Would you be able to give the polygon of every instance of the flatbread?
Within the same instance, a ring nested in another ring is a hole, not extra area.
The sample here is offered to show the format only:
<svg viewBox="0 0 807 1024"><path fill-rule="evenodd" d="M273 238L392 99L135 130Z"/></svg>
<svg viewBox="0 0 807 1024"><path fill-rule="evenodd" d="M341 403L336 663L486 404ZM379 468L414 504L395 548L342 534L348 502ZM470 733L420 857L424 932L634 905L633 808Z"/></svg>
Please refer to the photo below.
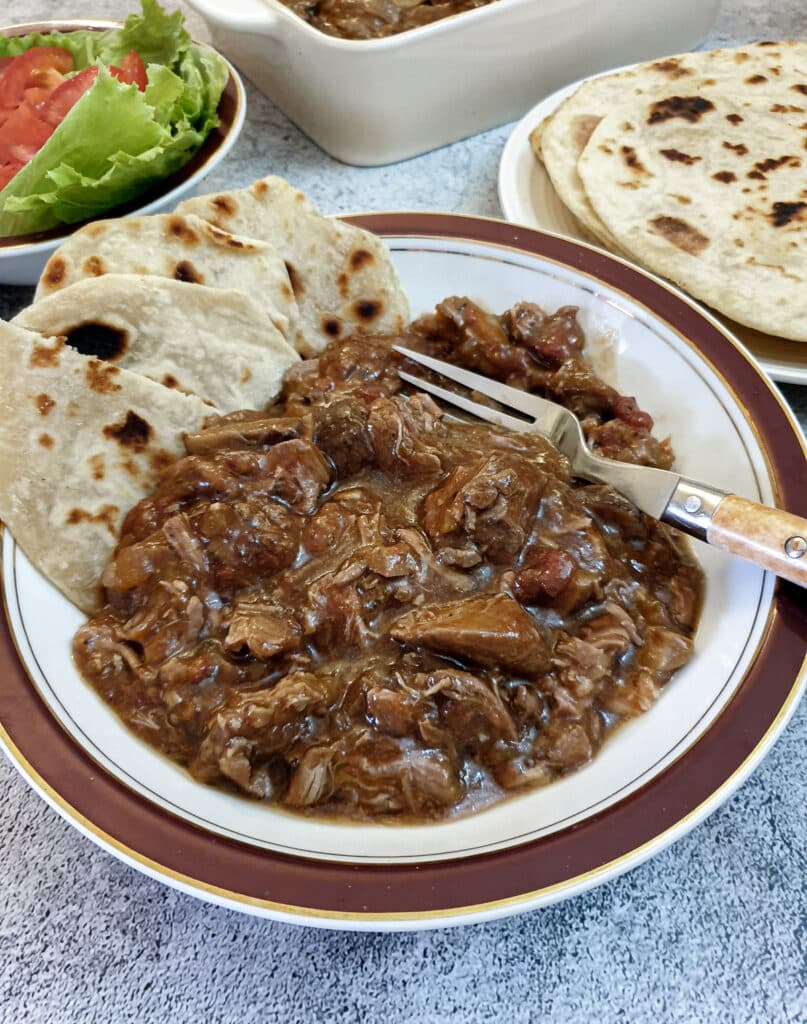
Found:
<svg viewBox="0 0 807 1024"><path fill-rule="evenodd" d="M579 174L594 210L618 245L649 269L670 279L695 296L737 321L758 330L796 340L807 341L807 75L800 81L761 74L756 64L745 89L726 89L724 81L683 92L634 95L621 99L598 124L578 162Z"/></svg>
<svg viewBox="0 0 807 1024"><path fill-rule="evenodd" d="M220 230L200 218L175 214L96 220L70 235L48 260L36 289L35 301L88 277L99 277L107 273L154 275L184 282L245 291L291 344L297 342L297 306L286 266L278 254L265 242Z"/></svg>
<svg viewBox="0 0 807 1024"><path fill-rule="evenodd" d="M300 358L252 298L240 291L189 284L156 276L109 274L82 280L46 297L20 313L13 322L44 335L64 337L73 348L145 376L161 384L199 397L226 413L244 408L262 409L279 393L286 370Z"/></svg>
<svg viewBox="0 0 807 1024"><path fill-rule="evenodd" d="M578 170L578 162L600 120L607 115L612 115L621 101L648 94L691 95L699 89L713 87L719 82L722 89L748 91L747 79L760 75L772 82L782 77L798 78L807 63L807 43L786 43L777 44L755 44L741 48L681 54L646 63L627 71L586 80L541 126L537 139L543 163L557 193L587 234L618 254L630 256L593 206Z"/></svg>
<svg viewBox="0 0 807 1024"><path fill-rule="evenodd" d="M183 452L182 433L197 431L212 411L209 405L130 372L79 354L59 339L48 338L0 321L0 342L4 363L0 384L0 401L4 422L0 438L0 517L33 564L74 603L89 614L101 607L100 575L115 545L125 513L153 488L158 470Z"/></svg>
<svg viewBox="0 0 807 1024"><path fill-rule="evenodd" d="M222 229L261 239L273 246L285 262L299 307L302 342L298 347L306 355L317 354L335 339L357 332L392 332L403 330L409 322L408 302L399 282L387 246L375 235L335 219L321 216L304 194L279 177L267 177L244 189L193 198L180 203L178 213L196 214Z"/></svg>

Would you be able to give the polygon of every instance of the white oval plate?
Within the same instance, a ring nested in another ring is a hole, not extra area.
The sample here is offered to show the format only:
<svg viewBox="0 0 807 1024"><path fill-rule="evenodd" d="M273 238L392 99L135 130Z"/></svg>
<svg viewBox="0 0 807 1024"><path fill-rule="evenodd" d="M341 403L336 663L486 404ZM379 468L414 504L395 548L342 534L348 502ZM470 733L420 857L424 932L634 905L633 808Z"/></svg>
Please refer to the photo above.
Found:
<svg viewBox="0 0 807 1024"><path fill-rule="evenodd" d="M625 870L674 840L727 797L764 754L792 713L804 683L787 630L782 624L782 594L770 575L700 544L697 551L708 581L694 660L673 679L651 711L623 727L588 767L552 785L510 800L471 817L420 826L352 824L295 815L203 785L134 736L80 677L70 657L71 638L83 617L32 567L6 530L2 550L2 583L10 634L26 674L14 672L6 642L5 683L0 692L0 739L21 771L72 823L136 867L207 899L281 919L352 928L410 928L497 917L572 895ZM451 293L466 294L498 312L525 298L549 308L575 303L592 348L613 383L655 415L659 435L670 433L682 472L758 500L774 502L783 486L801 495L802 483L787 484L776 460L801 451L792 423L772 389L730 339L682 299L626 266L566 241L522 232L501 222L428 214L374 214L356 219L385 235L415 316ZM689 335L712 345L713 361L703 357L692 341L646 307L650 299L671 305ZM749 745L747 724L735 726L751 696L766 706L750 712L762 736ZM778 660L781 678L775 687L757 677L761 663ZM752 420L756 402L771 421L759 435Z"/></svg>

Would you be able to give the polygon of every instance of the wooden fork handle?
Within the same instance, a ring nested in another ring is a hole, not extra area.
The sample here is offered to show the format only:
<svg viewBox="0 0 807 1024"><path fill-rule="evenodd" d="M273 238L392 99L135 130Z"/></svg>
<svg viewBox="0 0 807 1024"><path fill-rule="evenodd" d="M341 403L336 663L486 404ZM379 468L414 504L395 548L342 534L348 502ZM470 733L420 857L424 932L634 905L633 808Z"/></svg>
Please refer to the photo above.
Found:
<svg viewBox="0 0 807 1024"><path fill-rule="evenodd" d="M787 512L761 505L735 495L726 495L717 505L706 531L708 543L751 561L770 571L803 587L807 587L807 520Z"/></svg>

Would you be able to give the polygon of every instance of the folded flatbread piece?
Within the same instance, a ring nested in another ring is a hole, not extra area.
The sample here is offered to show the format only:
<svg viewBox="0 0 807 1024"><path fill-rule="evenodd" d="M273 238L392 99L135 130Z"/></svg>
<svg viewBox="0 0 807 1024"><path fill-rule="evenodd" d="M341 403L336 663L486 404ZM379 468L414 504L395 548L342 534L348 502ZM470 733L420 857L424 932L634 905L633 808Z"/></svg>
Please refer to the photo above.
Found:
<svg viewBox="0 0 807 1024"><path fill-rule="evenodd" d="M199 218L177 214L112 219L92 222L69 236L48 260L36 289L35 302L83 279L112 273L152 275L210 287L235 289L247 293L285 337L293 343L297 340L297 306L284 260L265 241L235 236Z"/></svg>
<svg viewBox="0 0 807 1024"><path fill-rule="evenodd" d="M198 215L221 229L269 242L285 261L299 307L302 342L297 346L304 355L317 354L335 339L357 332L392 332L404 329L409 321L408 304L386 246L377 236L336 219L320 215L305 195L279 177L267 177L244 189L192 198L181 203L176 212Z"/></svg>
<svg viewBox="0 0 807 1024"><path fill-rule="evenodd" d="M48 336L63 336L72 348L150 378L165 386L198 396L224 413L242 409L262 409L279 394L285 372L300 357L256 303L245 292L190 284L151 275L110 274L87 278L55 292L21 312L13 322Z"/></svg>
<svg viewBox="0 0 807 1024"><path fill-rule="evenodd" d="M0 379L0 402L4 423L0 438L0 517L33 564L76 605L89 614L101 607L100 575L115 545L125 513L153 488L158 471L183 452L182 433L198 431L212 408L199 399L162 386L136 374L76 352L59 339L45 337L0 321L0 346L5 364Z"/></svg>

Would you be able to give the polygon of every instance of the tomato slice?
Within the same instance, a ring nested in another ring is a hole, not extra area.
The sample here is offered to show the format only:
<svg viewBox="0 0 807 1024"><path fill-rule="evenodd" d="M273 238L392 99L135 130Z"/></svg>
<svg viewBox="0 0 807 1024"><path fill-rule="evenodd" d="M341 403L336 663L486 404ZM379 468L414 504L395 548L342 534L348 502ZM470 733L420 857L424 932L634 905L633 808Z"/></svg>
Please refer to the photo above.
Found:
<svg viewBox="0 0 807 1024"><path fill-rule="evenodd" d="M45 47L34 47L15 58L4 68L0 81L0 111L10 112L22 102L26 88L44 86L53 71L63 76L74 68L73 58L69 51L59 47Z"/></svg>
<svg viewBox="0 0 807 1024"><path fill-rule="evenodd" d="M55 128L60 123L71 108L95 82L98 74L98 66L92 65L65 81L53 91L40 107L42 120L51 125Z"/></svg>
<svg viewBox="0 0 807 1024"><path fill-rule="evenodd" d="M54 130L54 126L42 121L31 104L24 102L12 112L0 128L0 164L26 162L42 147Z"/></svg>
<svg viewBox="0 0 807 1024"><path fill-rule="evenodd" d="M0 165L0 189L1 191L18 172L22 167L24 163L15 162L11 162L6 164Z"/></svg>
<svg viewBox="0 0 807 1024"><path fill-rule="evenodd" d="M145 65L137 52L133 48L123 59L118 66L110 66L109 70L113 77L125 84L136 84L140 92L145 91L147 84L147 74Z"/></svg>
<svg viewBox="0 0 807 1024"><path fill-rule="evenodd" d="M11 64L14 59L13 57L5 57L0 59L0 76L1 78L6 68Z"/></svg>

